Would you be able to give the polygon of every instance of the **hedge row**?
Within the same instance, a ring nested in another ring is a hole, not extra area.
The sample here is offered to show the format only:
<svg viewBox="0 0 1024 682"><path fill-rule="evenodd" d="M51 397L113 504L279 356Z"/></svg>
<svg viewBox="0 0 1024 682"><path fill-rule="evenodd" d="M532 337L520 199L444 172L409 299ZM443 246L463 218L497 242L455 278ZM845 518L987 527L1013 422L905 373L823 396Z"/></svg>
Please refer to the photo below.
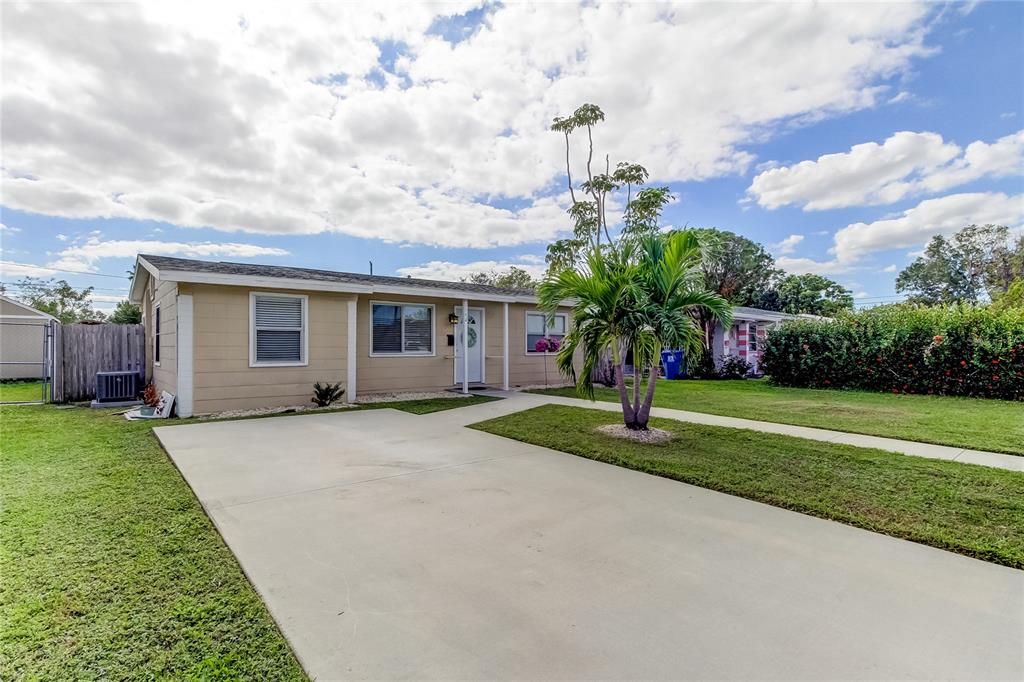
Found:
<svg viewBox="0 0 1024 682"><path fill-rule="evenodd" d="M997 312L985 306L918 307L894 304L843 315L833 320L793 320L770 332L763 346L762 368L774 383L789 386L825 388L843 388L925 394L954 395L1024 400L1024 309L1010 309Z"/></svg>

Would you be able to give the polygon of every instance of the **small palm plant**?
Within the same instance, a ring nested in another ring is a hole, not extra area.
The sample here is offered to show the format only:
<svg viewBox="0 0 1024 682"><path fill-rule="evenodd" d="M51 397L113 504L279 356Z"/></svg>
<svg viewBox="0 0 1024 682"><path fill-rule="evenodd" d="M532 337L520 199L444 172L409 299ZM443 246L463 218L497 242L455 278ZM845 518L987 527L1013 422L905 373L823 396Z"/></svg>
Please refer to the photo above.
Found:
<svg viewBox="0 0 1024 682"><path fill-rule="evenodd" d="M701 252L696 236L687 230L666 234L652 234L621 241L616 249L591 249L583 266L575 270L564 270L547 278L537 289L541 307L552 311L566 300L573 300L573 323L558 352L557 363L560 371L575 383L579 396L594 398L593 371L606 351L611 353L625 427L636 430L647 430L655 390L661 349L670 348L694 352L700 348L702 336L692 314L698 308L706 309L712 317L727 325L731 323L731 307L723 298L704 289L699 267ZM631 397L625 382L623 371L624 351L632 348L635 368ZM573 361L578 350L582 357L582 366L577 374ZM645 368L649 373L645 392L640 389Z"/></svg>
<svg viewBox="0 0 1024 682"><path fill-rule="evenodd" d="M339 400L345 392L340 383L331 384L329 381L323 384L319 381L314 384L314 394L311 401L319 407L326 407Z"/></svg>

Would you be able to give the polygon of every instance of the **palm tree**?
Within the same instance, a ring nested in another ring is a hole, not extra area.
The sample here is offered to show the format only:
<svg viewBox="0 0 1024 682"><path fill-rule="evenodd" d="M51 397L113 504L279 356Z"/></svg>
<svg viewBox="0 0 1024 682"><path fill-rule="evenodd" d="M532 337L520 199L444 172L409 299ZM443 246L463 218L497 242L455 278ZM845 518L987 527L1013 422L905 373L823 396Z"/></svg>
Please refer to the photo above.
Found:
<svg viewBox="0 0 1024 682"><path fill-rule="evenodd" d="M724 325L731 323L731 308L723 298L704 289L700 269L701 255L699 241L691 231L677 231L665 235L655 234L623 241L613 250L592 249L580 270L567 270L549 277L537 288L541 307L552 311L565 300L573 300L573 323L557 356L558 369L574 382L579 396L594 399L592 371L605 352L610 352L615 369L615 379L626 428L646 430L655 391L661 349L668 348L699 352L703 336L692 315L694 309L703 308ZM623 374L624 350L632 348L635 368L631 398ZM572 362L578 349L582 355L582 365L578 374ZM642 375L645 368L650 370L646 390L641 392Z"/></svg>

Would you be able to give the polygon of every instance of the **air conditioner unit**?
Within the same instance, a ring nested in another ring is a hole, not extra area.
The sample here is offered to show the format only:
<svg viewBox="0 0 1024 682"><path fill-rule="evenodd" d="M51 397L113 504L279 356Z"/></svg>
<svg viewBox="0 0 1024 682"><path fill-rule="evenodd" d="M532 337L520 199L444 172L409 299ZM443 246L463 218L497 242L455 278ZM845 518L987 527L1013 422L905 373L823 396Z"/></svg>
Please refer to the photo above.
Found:
<svg viewBox="0 0 1024 682"><path fill-rule="evenodd" d="M136 400L139 393L139 376L137 372L129 371L118 371L114 372L98 372L96 376L96 402L100 403L109 402L123 402Z"/></svg>

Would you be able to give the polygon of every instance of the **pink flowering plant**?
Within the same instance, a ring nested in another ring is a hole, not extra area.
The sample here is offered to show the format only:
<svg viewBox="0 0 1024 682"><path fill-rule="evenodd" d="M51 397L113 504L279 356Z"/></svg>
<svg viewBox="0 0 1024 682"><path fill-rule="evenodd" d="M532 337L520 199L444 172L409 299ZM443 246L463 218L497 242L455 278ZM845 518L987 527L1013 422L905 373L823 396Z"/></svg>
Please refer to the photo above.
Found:
<svg viewBox="0 0 1024 682"><path fill-rule="evenodd" d="M535 344L535 351L539 353L545 353L544 363L545 385L548 385L547 353L556 353L560 348L561 345L558 339L545 337L537 340Z"/></svg>
<svg viewBox="0 0 1024 682"><path fill-rule="evenodd" d="M560 347L560 343L558 339L552 338L540 338L535 344L535 351L540 353L557 352Z"/></svg>

